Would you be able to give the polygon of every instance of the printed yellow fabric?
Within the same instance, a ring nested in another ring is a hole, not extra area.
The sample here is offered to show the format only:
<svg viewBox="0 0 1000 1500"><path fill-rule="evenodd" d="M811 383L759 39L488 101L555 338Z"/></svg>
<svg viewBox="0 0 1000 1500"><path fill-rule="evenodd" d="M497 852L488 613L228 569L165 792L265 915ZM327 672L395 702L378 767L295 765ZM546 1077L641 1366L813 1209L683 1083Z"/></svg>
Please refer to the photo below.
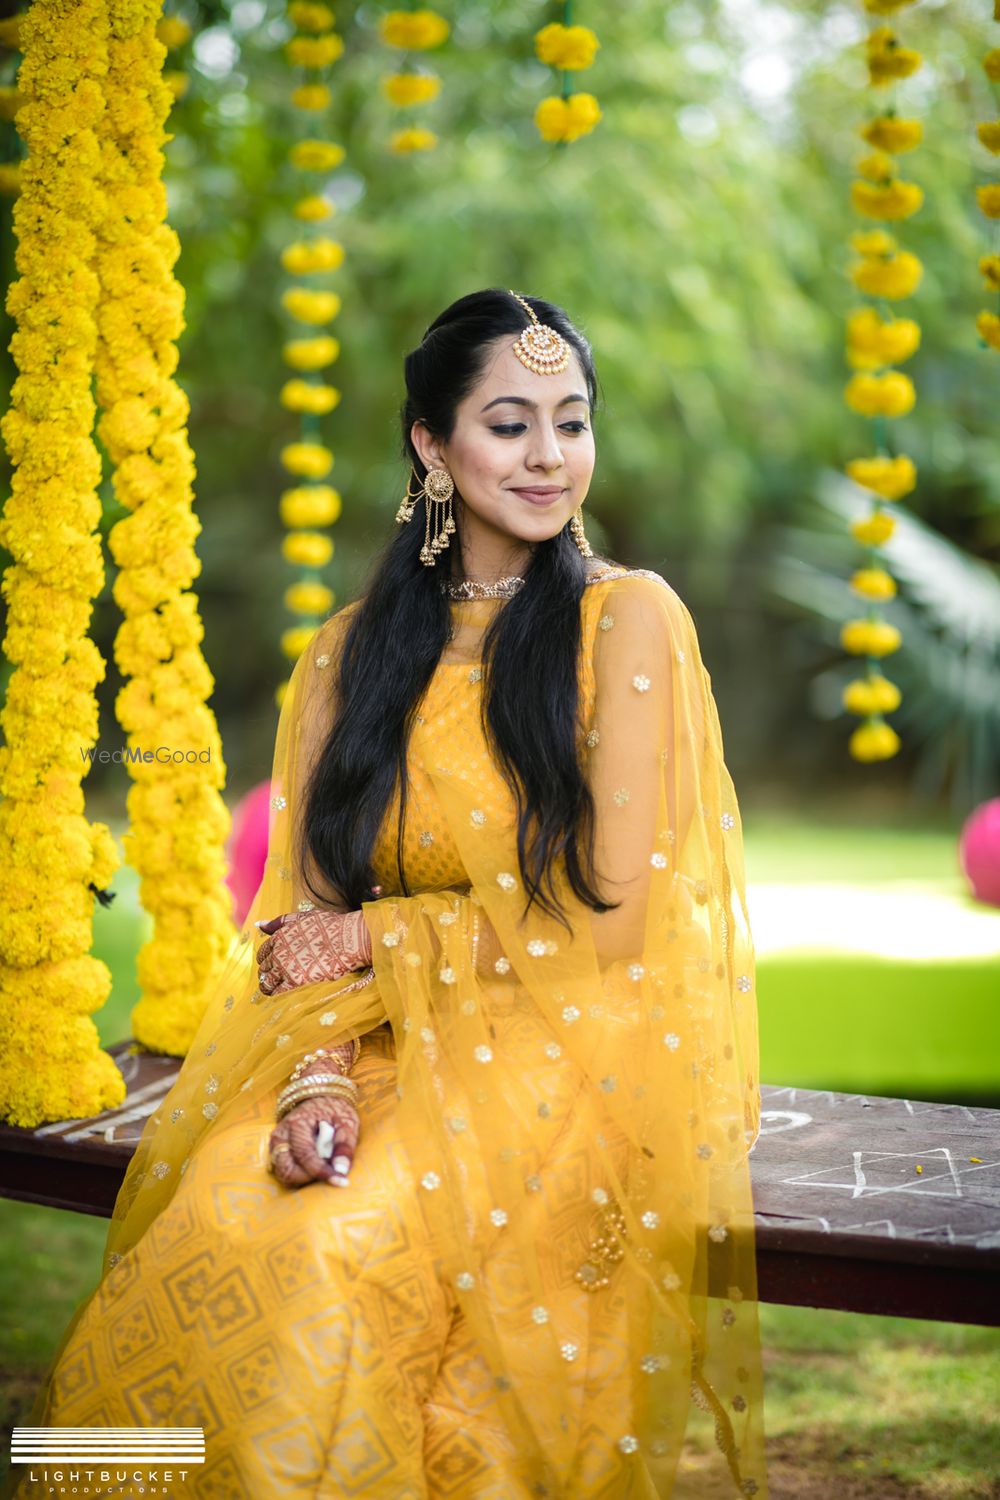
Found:
<svg viewBox="0 0 1000 1500"><path fill-rule="evenodd" d="M739 815L710 684L689 610L659 575L610 567L589 580L582 599L578 744L594 798L596 884L619 908L597 914L577 900L561 865L554 876L570 925L527 905L518 865L514 801L489 754L481 725L481 637L499 601L455 603L454 635L419 707L408 748L402 891L391 807L374 853L379 896L362 905L374 939L371 970L271 998L256 989L253 922L312 900L298 855L304 784L334 716L334 664L353 605L328 620L292 673L275 745L271 842L266 873L228 967L172 1092L146 1128L115 1209L101 1284L70 1325L30 1423L204 1425L207 1463L175 1493L203 1496L301 1495L474 1500L638 1500L726 1493L764 1497L763 1400L748 1154L759 1129L757 1014ZM306 1049L360 1035L361 1137L349 1188L282 1188L264 1169L276 1094ZM684 1448L686 1435L703 1445L697 1463Z"/></svg>

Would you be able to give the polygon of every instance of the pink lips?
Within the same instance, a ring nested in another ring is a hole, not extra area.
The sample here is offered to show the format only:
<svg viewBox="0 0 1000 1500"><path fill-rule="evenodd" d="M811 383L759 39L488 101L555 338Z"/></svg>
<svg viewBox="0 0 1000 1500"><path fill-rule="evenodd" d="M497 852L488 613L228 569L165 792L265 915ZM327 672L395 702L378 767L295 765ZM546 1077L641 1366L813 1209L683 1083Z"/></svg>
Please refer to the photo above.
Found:
<svg viewBox="0 0 1000 1500"><path fill-rule="evenodd" d="M537 505L546 505L551 503L563 493L562 488L544 488L542 489L515 489L515 492L530 502Z"/></svg>

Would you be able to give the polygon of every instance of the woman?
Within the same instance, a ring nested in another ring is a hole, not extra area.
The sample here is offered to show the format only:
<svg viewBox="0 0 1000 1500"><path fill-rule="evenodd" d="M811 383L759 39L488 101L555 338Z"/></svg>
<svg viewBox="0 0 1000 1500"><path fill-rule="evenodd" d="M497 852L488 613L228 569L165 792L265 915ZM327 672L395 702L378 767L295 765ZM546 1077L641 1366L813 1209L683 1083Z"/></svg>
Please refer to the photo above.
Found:
<svg viewBox="0 0 1000 1500"><path fill-rule="evenodd" d="M115 1208L102 1282L69 1328L30 1424L203 1426L206 1462L168 1492L204 1496L361 1496L400 1500L766 1495L749 1153L759 1128L756 1006L738 810L690 612L662 577L593 557L579 515L594 469L595 374L589 343L556 305L493 288L461 298L439 316L407 359L402 441L415 475L367 591L321 626L293 672L276 736L269 863L239 941L172 1092L146 1128ZM704 1426L700 1456L680 1450Z"/></svg>

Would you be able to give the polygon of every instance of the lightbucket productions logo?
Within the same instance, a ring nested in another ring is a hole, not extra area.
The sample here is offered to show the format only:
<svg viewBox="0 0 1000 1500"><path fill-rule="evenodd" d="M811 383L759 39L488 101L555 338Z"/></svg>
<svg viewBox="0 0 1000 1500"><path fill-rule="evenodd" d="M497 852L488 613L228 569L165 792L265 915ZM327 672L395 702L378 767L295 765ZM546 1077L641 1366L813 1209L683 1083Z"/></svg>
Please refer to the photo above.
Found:
<svg viewBox="0 0 1000 1500"><path fill-rule="evenodd" d="M202 1427L143 1427L121 1428L93 1427L14 1427L11 1440L11 1463L28 1467L26 1481L42 1487L36 1493L52 1495L131 1496L170 1495L170 1485L185 1484L188 1469L205 1461L204 1431Z"/></svg>

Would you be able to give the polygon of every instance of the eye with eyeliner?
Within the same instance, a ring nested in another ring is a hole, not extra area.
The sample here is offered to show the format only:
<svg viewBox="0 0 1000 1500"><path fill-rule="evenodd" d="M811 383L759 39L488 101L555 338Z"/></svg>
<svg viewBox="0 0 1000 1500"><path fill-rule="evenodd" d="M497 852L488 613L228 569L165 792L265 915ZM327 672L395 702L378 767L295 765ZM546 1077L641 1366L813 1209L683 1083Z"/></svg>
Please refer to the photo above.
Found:
<svg viewBox="0 0 1000 1500"><path fill-rule="evenodd" d="M524 429L526 424L515 423L511 424L491 425L491 430L502 435L518 435L518 430ZM569 430L576 433L588 430L586 424L579 422L562 424L563 430Z"/></svg>

